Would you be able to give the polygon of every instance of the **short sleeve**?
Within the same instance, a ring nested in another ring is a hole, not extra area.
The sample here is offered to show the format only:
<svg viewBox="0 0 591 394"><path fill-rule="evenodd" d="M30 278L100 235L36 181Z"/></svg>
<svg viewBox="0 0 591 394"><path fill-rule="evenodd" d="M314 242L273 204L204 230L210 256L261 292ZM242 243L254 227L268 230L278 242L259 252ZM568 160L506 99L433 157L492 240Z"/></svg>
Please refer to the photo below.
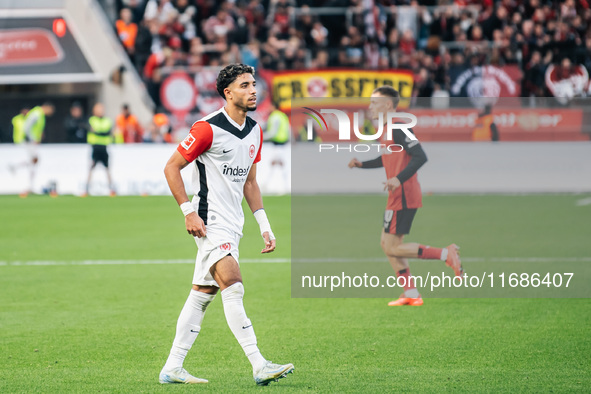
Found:
<svg viewBox="0 0 591 394"><path fill-rule="evenodd" d="M192 162L200 155L210 149L213 141L213 131L208 122L200 121L193 124L187 137L178 145L177 150L188 162Z"/></svg>
<svg viewBox="0 0 591 394"><path fill-rule="evenodd" d="M261 154L263 138L263 133L262 129L259 124L260 138L258 151L254 161L254 163L258 163L261 159Z"/></svg>

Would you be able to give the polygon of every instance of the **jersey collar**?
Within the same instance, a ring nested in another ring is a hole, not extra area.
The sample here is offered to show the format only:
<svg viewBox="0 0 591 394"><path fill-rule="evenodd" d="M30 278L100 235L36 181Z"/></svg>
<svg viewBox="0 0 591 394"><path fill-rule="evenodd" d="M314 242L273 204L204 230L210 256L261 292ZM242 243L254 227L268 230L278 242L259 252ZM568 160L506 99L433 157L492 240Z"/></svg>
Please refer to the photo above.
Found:
<svg viewBox="0 0 591 394"><path fill-rule="evenodd" d="M233 120L226 112L224 106L223 108L222 106L221 111L225 116L230 123L239 130L242 131L244 128L246 124L246 118L245 121L242 125L240 125Z"/></svg>

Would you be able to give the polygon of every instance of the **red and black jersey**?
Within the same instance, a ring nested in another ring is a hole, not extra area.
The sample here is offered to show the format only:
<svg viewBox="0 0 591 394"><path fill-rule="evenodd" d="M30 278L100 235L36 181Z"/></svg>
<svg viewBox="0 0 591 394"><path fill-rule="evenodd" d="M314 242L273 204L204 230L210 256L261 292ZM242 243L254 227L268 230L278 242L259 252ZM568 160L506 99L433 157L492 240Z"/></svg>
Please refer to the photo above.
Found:
<svg viewBox="0 0 591 394"><path fill-rule="evenodd" d="M412 140L406 136L402 130L398 129L393 129L393 144L401 145L404 149L400 152L393 152L387 151L376 159L368 161L362 163L362 168L373 168L384 167L386 172L387 180L396 177L401 181L401 186L394 190L389 192L387 205L386 209L396 211L404 209L413 209L422 207L422 192L418 181L417 174L418 169L428 160L418 140Z"/></svg>

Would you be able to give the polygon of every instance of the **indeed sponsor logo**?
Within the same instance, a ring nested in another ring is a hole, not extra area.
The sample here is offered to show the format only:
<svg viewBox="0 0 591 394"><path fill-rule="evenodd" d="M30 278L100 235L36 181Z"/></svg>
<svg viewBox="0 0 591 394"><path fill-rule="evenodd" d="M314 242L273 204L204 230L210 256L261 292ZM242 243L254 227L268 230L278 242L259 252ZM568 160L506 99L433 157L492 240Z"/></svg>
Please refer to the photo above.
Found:
<svg viewBox="0 0 591 394"><path fill-rule="evenodd" d="M222 165L222 172L224 175L231 176L247 176L249 172L250 168L250 166L245 167L247 168L242 168L238 166L232 167L226 163Z"/></svg>

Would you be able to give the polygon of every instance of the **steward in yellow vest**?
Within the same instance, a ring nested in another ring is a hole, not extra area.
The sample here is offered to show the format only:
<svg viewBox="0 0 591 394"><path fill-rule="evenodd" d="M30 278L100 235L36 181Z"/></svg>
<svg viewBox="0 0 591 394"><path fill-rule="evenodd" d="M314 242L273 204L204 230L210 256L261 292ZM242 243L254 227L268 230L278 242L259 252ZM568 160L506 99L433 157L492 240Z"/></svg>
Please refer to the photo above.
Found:
<svg viewBox="0 0 591 394"><path fill-rule="evenodd" d="M85 195L88 195L93 170L99 162L103 164L106 169L111 196L115 195L115 193L109 169L109 156L107 146L114 142L112 133L113 125L113 121L104 115L104 106L100 103L96 103L93 108L92 115L89 119L90 130L87 135L87 141L92 147L92 164L88 176Z"/></svg>
<svg viewBox="0 0 591 394"><path fill-rule="evenodd" d="M25 139L25 130L24 128L26 116L29 110L27 108L23 108L20 113L12 118L13 132L13 141L16 145L22 143Z"/></svg>
<svg viewBox="0 0 591 394"><path fill-rule="evenodd" d="M271 105L273 109L268 118L267 125L267 130L265 134L264 139L273 143L277 145L281 145L286 144L289 140L290 128L290 124L288 116L283 112L278 109L275 105Z"/></svg>

